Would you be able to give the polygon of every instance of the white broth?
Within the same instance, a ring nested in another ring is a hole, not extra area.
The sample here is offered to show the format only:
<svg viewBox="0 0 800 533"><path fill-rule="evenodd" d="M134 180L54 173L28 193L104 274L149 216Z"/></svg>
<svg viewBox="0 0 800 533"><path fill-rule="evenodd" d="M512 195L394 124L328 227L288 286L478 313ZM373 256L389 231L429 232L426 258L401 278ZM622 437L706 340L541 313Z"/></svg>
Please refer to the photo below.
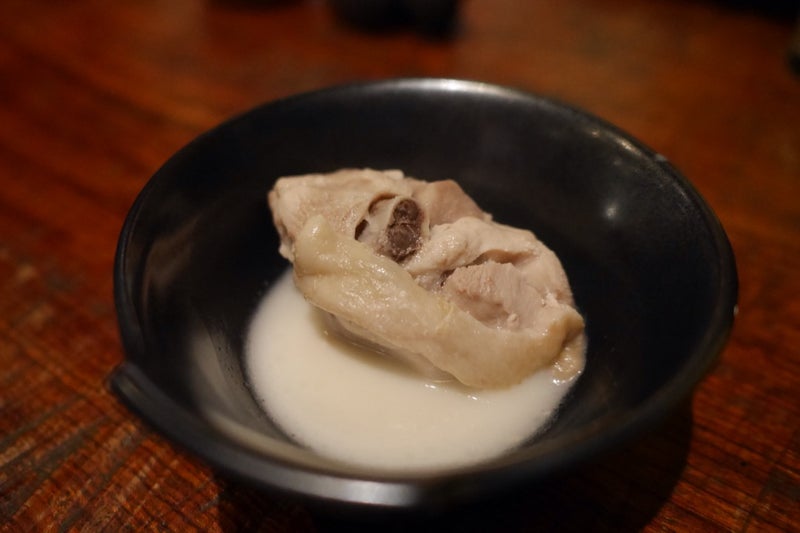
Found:
<svg viewBox="0 0 800 533"><path fill-rule="evenodd" d="M245 357L245 365L251 387L266 413L294 441L332 459L385 472L409 472L439 470L481 462L503 454L529 438L548 421L577 377L565 382L558 380L551 367L537 372L518 385L503 390L482 390L467 388L455 382L439 382L421 377L390 358L359 348L328 334L320 313L307 303L294 286L290 270L274 286L265 297L251 323Z"/></svg>

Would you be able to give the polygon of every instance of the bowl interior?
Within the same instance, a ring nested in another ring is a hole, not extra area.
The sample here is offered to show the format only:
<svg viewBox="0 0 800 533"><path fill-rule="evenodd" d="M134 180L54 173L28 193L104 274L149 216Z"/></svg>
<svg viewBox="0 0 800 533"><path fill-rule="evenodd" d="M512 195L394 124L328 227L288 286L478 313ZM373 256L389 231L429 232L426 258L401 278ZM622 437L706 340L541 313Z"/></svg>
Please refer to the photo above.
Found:
<svg viewBox="0 0 800 533"><path fill-rule="evenodd" d="M116 271L116 298L127 359L113 379L118 394L158 428L221 469L265 485L341 500L358 500L335 484L318 484L319 478L396 482L415 496L375 495L376 503L404 505L415 501L439 479L481 475L498 483L518 477L536 477L609 445L655 419L688 394L719 353L730 329L736 294L736 275L730 248L720 225L692 187L662 159L628 136L594 117L548 100L483 84L445 80L401 80L335 88L264 105L204 134L174 156L158 171L132 208L119 243ZM343 167L398 168L421 179L453 178L498 221L530 229L556 251L568 272L578 306L586 318L589 343L586 369L548 431L497 462L425 479L386 479L330 463L289 443L255 404L242 371L242 352L249 320L259 300L289 264L277 254L278 241L264 197L275 179L283 175L334 170Z"/></svg>

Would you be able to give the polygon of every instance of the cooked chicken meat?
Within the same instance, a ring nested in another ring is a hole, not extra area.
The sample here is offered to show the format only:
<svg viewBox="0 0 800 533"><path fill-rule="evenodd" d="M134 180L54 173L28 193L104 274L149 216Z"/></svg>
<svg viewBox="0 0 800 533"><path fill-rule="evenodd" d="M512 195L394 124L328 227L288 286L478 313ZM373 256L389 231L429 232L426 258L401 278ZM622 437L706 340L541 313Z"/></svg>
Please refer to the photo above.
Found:
<svg viewBox="0 0 800 533"><path fill-rule="evenodd" d="M403 176L399 171L343 170L330 174L280 178L267 198L281 239L280 252L294 263L294 281L307 300L330 315L347 336L389 354L399 356L430 375L449 374L468 386L484 387L512 386L542 367L554 363L566 377L581 367L583 321L574 306L567 278L555 254L530 232L496 223L453 181L426 182Z"/></svg>

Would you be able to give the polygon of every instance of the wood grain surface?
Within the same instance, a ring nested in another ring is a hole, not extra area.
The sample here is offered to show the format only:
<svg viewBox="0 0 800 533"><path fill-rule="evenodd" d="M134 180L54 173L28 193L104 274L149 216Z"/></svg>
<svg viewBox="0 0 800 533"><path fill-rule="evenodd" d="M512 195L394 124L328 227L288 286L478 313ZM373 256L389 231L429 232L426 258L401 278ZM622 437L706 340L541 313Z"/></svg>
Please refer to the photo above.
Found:
<svg viewBox="0 0 800 533"><path fill-rule="evenodd" d="M0 5L0 531L289 531L437 529L535 531L800 531L800 78L790 70L787 56L797 19L791 5L677 0L462 1L453 34L433 37L406 26L371 32L341 23L325 1L105 0L4 0ZM123 357L114 312L111 273L116 242L125 214L150 175L182 145L230 116L278 97L342 82L399 76L442 76L475 79L521 88L576 105L622 127L667 157L696 185L724 224L736 254L740 279L739 316L720 362L685 405L647 435L550 483L452 513L415 516L346 513L251 489L221 477L147 428L109 393L106 378Z"/></svg>

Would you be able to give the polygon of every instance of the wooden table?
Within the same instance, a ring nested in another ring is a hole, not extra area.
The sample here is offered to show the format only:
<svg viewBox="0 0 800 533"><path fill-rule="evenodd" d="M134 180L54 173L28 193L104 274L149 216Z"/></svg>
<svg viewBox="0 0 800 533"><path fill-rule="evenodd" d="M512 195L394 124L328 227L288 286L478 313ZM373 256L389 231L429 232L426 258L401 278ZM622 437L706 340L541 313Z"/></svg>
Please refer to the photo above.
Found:
<svg viewBox="0 0 800 533"><path fill-rule="evenodd" d="M0 529L9 531L234 530L320 530L361 527L390 529L450 524L468 530L686 530L767 531L800 530L800 79L788 68L787 54L797 19L779 9L763 11L717 2L607 0L561 1L465 0L452 36L432 38L407 27L368 32L342 24L324 1L269 2L209 0L69 1L4 0L0 5ZM217 475L155 434L124 408L108 390L106 378L122 358L113 302L111 272L116 241L126 211L151 174L177 149L216 123L267 100L340 82L399 76L441 76L477 79L521 88L577 105L622 127L665 155L691 179L720 217L736 252L740 277L740 310L733 334L720 362L687 403L654 432L547 485L516 492L504 501L478 504L455 516L362 516L317 509L285 497L259 492Z"/></svg>

